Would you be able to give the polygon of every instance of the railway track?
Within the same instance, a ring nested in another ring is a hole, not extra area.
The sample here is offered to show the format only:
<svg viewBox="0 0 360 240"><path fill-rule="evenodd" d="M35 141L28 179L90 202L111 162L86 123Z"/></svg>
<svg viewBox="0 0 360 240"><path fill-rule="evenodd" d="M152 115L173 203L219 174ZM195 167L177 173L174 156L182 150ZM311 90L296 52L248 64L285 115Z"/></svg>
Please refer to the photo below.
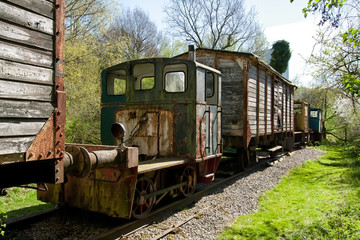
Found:
<svg viewBox="0 0 360 240"><path fill-rule="evenodd" d="M212 183L207 185L207 187L201 190L196 192L191 196L177 201L160 208L152 211L146 218L132 221L124 225L118 226L99 235L90 240L103 240L120 239L124 239L135 231L136 231L154 222L166 213L170 212L174 212L192 204L200 199L205 196L213 192L217 189L237 179L265 166L270 165L279 161L273 158L269 158L263 160L254 166L244 171L223 179L217 179ZM170 233L174 232L177 228L191 220L200 216L207 210L207 208L199 212L190 216L186 219L165 230L160 234L150 239L156 240L164 237ZM277 158L282 157L281 153Z"/></svg>
<svg viewBox="0 0 360 240"><path fill-rule="evenodd" d="M178 210L183 209L198 201L203 197L213 192L217 189L257 170L267 165L270 165L276 160L268 158L260 161L259 163L245 171L222 179L218 178L211 184L206 184L199 186L200 190L196 192L190 197L178 200L167 205L153 210L146 218L137 220L119 220L109 219L106 217L102 221L109 221L110 223L108 228L99 230L101 232L91 238L89 235L89 239L95 240L106 239L125 239L130 235L138 230L150 225L165 215L171 212L174 213ZM67 211L67 214L71 214L74 210L54 209L17 219L12 219L8 224L8 230L13 232L34 224L34 222L44 221L46 222L49 217L57 215L58 222L64 222L64 229L67 225L75 223L67 223L64 219L64 214L60 211ZM176 229L195 218L199 218L202 214L208 210L207 208L194 214L166 229L151 239L160 239L171 233L176 232ZM85 216L80 219L83 225ZM87 213L79 213L83 215ZM34 227L38 229L42 227ZM91 218L98 218L96 216ZM88 224L92 225L93 223Z"/></svg>

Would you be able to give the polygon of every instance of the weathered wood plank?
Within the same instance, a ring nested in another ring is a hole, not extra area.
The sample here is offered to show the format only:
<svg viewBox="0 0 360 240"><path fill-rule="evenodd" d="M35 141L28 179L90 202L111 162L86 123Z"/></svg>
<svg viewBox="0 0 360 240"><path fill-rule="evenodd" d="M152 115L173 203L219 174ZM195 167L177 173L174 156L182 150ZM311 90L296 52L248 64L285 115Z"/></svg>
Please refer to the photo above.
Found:
<svg viewBox="0 0 360 240"><path fill-rule="evenodd" d="M41 118L45 119L49 118L52 113L54 110L54 108L50 102L45 102L23 101L17 101L7 100L1 99L0 110L0 118Z"/></svg>
<svg viewBox="0 0 360 240"><path fill-rule="evenodd" d="M33 66L2 60L0 58L0 78L4 79L15 80L44 84L53 85L53 71L54 70L45 68Z"/></svg>
<svg viewBox="0 0 360 240"><path fill-rule="evenodd" d="M53 44L52 36L24 28L13 25L2 21L0 21L0 38L3 39L36 47L47 50L52 50Z"/></svg>
<svg viewBox="0 0 360 240"><path fill-rule="evenodd" d="M32 136L37 135L37 134L41 129L45 123L46 122L45 120L41 121L29 121L25 122L15 121L11 120L13 121L4 122L0 121L0 136L3 137L27 136Z"/></svg>
<svg viewBox="0 0 360 240"><path fill-rule="evenodd" d="M39 14L44 15L50 18L54 18L54 14L53 10L54 6L53 3L47 1L41 0L7 0L7 1L25 8L33 11Z"/></svg>
<svg viewBox="0 0 360 240"><path fill-rule="evenodd" d="M0 19L6 20L17 24L25 27L31 29L46 33L50 35L53 35L53 21L50 19L46 17L26 11L26 10L19 8L13 6L3 2L0 2Z"/></svg>
<svg viewBox="0 0 360 240"><path fill-rule="evenodd" d="M29 48L0 41L0 58L7 60L9 60L23 63L27 63L39 66L48 67L49 69L52 65L53 61L53 57L51 52L42 51Z"/></svg>
<svg viewBox="0 0 360 240"><path fill-rule="evenodd" d="M223 129L222 131L223 135L228 136L241 136L243 135L243 131L242 129L240 130L231 130Z"/></svg>
<svg viewBox="0 0 360 240"><path fill-rule="evenodd" d="M32 142L35 138L35 136L31 137L27 137L11 138L0 138L0 155L18 153L24 153L30 146Z"/></svg>
<svg viewBox="0 0 360 240"><path fill-rule="evenodd" d="M24 83L16 82L12 82L1 80L0 81L0 98L15 99L31 100L40 101L46 101L50 102L52 99L52 86L47 86L39 85Z"/></svg>

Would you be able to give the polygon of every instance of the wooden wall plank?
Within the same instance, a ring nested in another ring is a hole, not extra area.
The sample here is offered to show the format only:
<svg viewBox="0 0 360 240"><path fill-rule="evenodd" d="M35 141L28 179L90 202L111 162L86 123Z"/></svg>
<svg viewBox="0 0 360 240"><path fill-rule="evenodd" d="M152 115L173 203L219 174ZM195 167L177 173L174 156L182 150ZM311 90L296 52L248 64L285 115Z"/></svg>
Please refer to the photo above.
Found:
<svg viewBox="0 0 360 240"><path fill-rule="evenodd" d="M26 63L38 66L47 67L49 68L52 67L53 61L53 57L51 52L42 51L29 48L1 41L0 42L0 58L5 60L9 60L24 63Z"/></svg>
<svg viewBox="0 0 360 240"><path fill-rule="evenodd" d="M1 80L0 81L0 98L15 99L31 100L40 101L46 101L50 102L52 99L52 86L47 86L39 85L24 83L16 82L12 82Z"/></svg>
<svg viewBox="0 0 360 240"><path fill-rule="evenodd" d="M44 125L46 121L45 120L41 121L29 121L25 122L15 121L11 120L11 121L4 122L0 122L0 132L2 137L6 137L25 136L35 136Z"/></svg>
<svg viewBox="0 0 360 240"><path fill-rule="evenodd" d="M46 17L33 13L29 12L25 10L11 5L3 2L0 2L0 19L1 19L15 23L24 27L42 32L52 35L53 33L53 21L50 19Z"/></svg>
<svg viewBox="0 0 360 240"><path fill-rule="evenodd" d="M38 83L43 84L53 85L53 71L54 70L45 68L39 67L23 64L1 60L0 58L0 78L2 79L17 80L21 81Z"/></svg>
<svg viewBox="0 0 360 240"><path fill-rule="evenodd" d="M45 119L49 118L49 117L54 110L54 108L50 102L45 102L23 101L19 101L7 100L1 99L0 110L0 118L22 118L20 119L29 118L41 118Z"/></svg>
<svg viewBox="0 0 360 240"><path fill-rule="evenodd" d="M18 153L24 153L30 146L32 142L35 138L35 136L31 137L27 137L9 138L0 138L0 155Z"/></svg>
<svg viewBox="0 0 360 240"><path fill-rule="evenodd" d="M53 43L52 36L42 33L31 30L21 27L17 26L1 21L0 22L0 39L4 39L18 43L26 44L27 45L36 47L47 50L52 50L53 46Z"/></svg>
<svg viewBox="0 0 360 240"><path fill-rule="evenodd" d="M25 8L33 11L50 18L53 19L54 15L53 9L54 7L53 3L49 2L50 1L38 0L7 0L7 1Z"/></svg>

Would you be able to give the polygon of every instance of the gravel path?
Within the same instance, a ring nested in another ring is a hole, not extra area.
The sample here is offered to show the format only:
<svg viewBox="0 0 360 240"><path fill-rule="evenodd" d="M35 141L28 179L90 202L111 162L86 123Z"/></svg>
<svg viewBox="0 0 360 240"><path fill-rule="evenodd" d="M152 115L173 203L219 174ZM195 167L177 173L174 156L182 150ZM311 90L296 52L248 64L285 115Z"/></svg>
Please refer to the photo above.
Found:
<svg viewBox="0 0 360 240"><path fill-rule="evenodd" d="M281 180L282 176L287 174L289 170L301 164L309 159L316 159L324 154L311 148L306 148L292 152L290 156L283 157L282 161L278 162L272 166L250 173L246 176L236 180L232 183L220 189L213 194L204 197L193 206L185 210L181 211L138 231L132 235L127 236L127 239L150 239L187 218L193 215L197 216L193 219L176 229L175 233L172 233L163 239L215 239L218 234L227 226L231 224L238 216L245 215L257 210L258 204L258 198L261 194L270 189Z"/></svg>

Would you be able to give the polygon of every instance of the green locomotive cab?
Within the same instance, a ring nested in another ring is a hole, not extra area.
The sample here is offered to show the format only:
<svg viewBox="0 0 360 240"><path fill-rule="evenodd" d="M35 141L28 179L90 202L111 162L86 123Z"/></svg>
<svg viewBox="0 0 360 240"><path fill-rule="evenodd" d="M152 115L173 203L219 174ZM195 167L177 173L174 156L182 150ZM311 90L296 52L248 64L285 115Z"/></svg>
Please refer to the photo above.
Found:
<svg viewBox="0 0 360 240"><path fill-rule="evenodd" d="M221 156L221 133L220 72L216 70L190 60L185 60L161 58L138 60L123 63L104 70L102 74L102 86L101 133L102 143L106 145L118 145L123 144L139 148L139 162L158 158L179 158L199 162L203 160ZM115 123L120 123L126 129L122 139L115 139L110 132L111 126Z"/></svg>
<svg viewBox="0 0 360 240"><path fill-rule="evenodd" d="M102 71L101 134L102 144L116 146L120 149L136 149L138 156L128 155L132 159L137 158L137 163L129 165L130 175L124 175L123 179L132 179L127 186L129 192L135 191L131 203L131 215L136 218L144 217L149 213L153 205L155 205L166 195L173 197L180 195L187 197L194 193L197 182L210 183L213 179L222 155L221 138L221 73L216 70L191 60L187 60L164 58L154 58L125 62ZM116 216L131 217L120 213ZM121 205L126 206L126 201Z"/></svg>
<svg viewBox="0 0 360 240"><path fill-rule="evenodd" d="M102 72L101 135L103 145L67 144L64 163L66 174L66 182L62 188L58 185L49 185L49 190L45 192L38 192L38 198L43 201L55 203L65 203L70 206L107 214L114 217L129 218L141 218L146 216L157 203L165 197L190 196L195 190L198 182L207 183L212 181L222 155L221 140L221 106L220 99L221 77L219 71L189 60L155 58L127 62L108 68Z"/></svg>

